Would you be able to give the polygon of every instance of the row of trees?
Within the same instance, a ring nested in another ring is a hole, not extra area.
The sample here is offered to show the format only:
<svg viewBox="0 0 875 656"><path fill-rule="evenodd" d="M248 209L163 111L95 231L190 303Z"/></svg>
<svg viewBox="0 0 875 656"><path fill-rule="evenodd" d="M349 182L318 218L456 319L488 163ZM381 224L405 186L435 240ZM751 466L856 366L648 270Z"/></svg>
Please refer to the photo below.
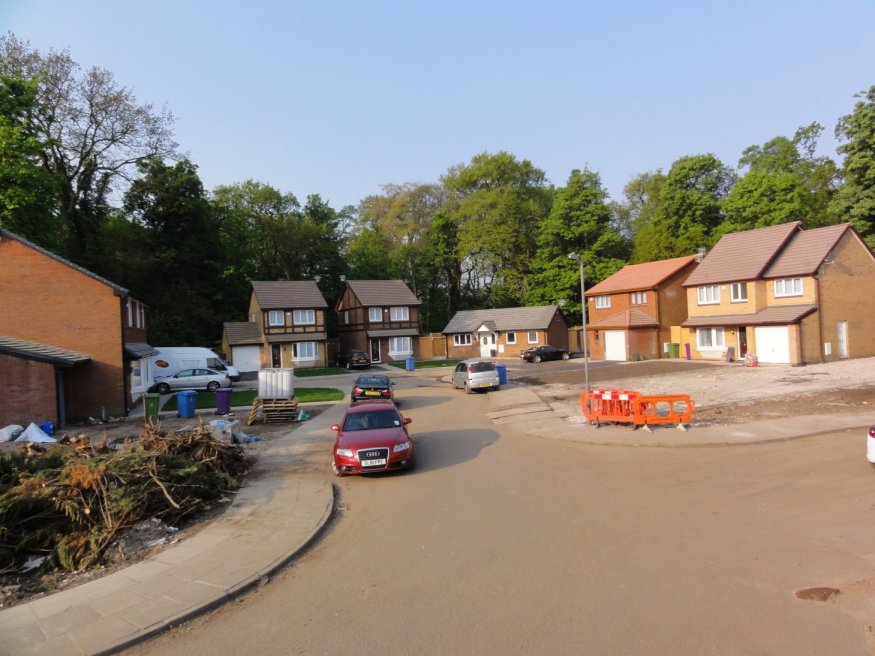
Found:
<svg viewBox="0 0 875 656"><path fill-rule="evenodd" d="M95 68L82 72L67 52L40 53L10 34L0 39L0 225L130 289L150 306L150 340L169 343L214 343L219 337L222 321L245 320L250 280L315 279L329 302L338 296L343 279L402 278L422 301L423 329L438 332L458 309L561 303L573 323L581 313L578 266L566 256L574 250L584 257L587 281L592 285L625 265L690 254L713 245L724 233L799 220L808 228L850 220L871 246L875 245L875 86L862 96L836 126L844 166L815 153L824 128L815 123L745 150L734 168L708 153L681 157L666 171L642 172L625 187L623 200L611 201L595 170L573 170L562 187L553 186L540 168L507 152L483 153L450 169L435 183L390 184L353 207L335 209L314 193L302 205L294 195L251 180L204 190L196 165L178 153L170 112L142 104L106 70Z"/></svg>

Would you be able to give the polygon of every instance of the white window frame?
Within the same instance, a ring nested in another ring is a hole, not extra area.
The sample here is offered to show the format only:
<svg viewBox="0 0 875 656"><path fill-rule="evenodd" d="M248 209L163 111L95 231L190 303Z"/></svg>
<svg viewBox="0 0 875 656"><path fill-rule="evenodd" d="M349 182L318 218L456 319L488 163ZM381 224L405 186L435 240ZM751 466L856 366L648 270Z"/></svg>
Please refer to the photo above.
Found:
<svg viewBox="0 0 875 656"><path fill-rule="evenodd" d="M281 310L268 310L268 326L274 327L281 326L285 326L285 312Z"/></svg>
<svg viewBox="0 0 875 656"><path fill-rule="evenodd" d="M133 321L132 308L132 302L129 298L127 301L127 327L134 327Z"/></svg>
<svg viewBox="0 0 875 656"><path fill-rule="evenodd" d="M397 356L406 356L413 355L412 338L408 336L401 337L393 337L389 338L389 355L394 357Z"/></svg>
<svg viewBox="0 0 875 656"><path fill-rule="evenodd" d="M708 327L704 328L696 328L697 349L702 352L709 351L725 351L725 330L721 327ZM702 340L705 335L709 336L707 340ZM705 345L704 341L710 342Z"/></svg>
<svg viewBox="0 0 875 656"><path fill-rule="evenodd" d="M647 300L647 291L636 291L630 293L630 305L642 305L646 304Z"/></svg>
<svg viewBox="0 0 875 656"><path fill-rule="evenodd" d="M295 361L312 361L318 359L318 346L317 342L312 341L310 342L292 342L292 359Z"/></svg>
<svg viewBox="0 0 875 656"><path fill-rule="evenodd" d="M382 307L368 307L369 319L370 322L382 322L383 318L383 311Z"/></svg>
<svg viewBox="0 0 875 656"><path fill-rule="evenodd" d="M468 346L472 345L472 334L453 334L453 342L454 346Z"/></svg>
<svg viewBox="0 0 875 656"><path fill-rule="evenodd" d="M343 322L346 326L350 323L349 318L349 312L348 310L344 310L343 315Z"/></svg>
<svg viewBox="0 0 875 656"><path fill-rule="evenodd" d="M712 305L720 303L720 290L718 285L705 285L697 288L697 301L698 305Z"/></svg>
<svg viewBox="0 0 875 656"><path fill-rule="evenodd" d="M507 344L516 344L516 333L514 332L507 332L505 338Z"/></svg>
<svg viewBox="0 0 875 656"><path fill-rule="evenodd" d="M140 320L139 327L144 328L145 330L146 325L145 308L145 304L139 303L139 314Z"/></svg>
<svg viewBox="0 0 875 656"><path fill-rule="evenodd" d="M390 321L409 321L409 307L405 306L395 306L390 308Z"/></svg>
<svg viewBox="0 0 875 656"><path fill-rule="evenodd" d="M774 296L777 298L783 297L800 296L803 294L803 286L801 278L788 278L784 279L778 279L774 280Z"/></svg>
<svg viewBox="0 0 875 656"><path fill-rule="evenodd" d="M538 331L534 331L530 330L531 331L527 331L527 342L530 344L538 344L539 340L538 339Z"/></svg>
<svg viewBox="0 0 875 656"><path fill-rule="evenodd" d="M732 303L746 302L748 301L747 286L747 282L740 282L731 284L731 295L730 299Z"/></svg>
<svg viewBox="0 0 875 656"><path fill-rule="evenodd" d="M314 309L297 309L293 311L293 325L315 325L316 322Z"/></svg>
<svg viewBox="0 0 875 656"><path fill-rule="evenodd" d="M598 309L606 309L611 307L611 299L610 295L598 295L594 297L595 307Z"/></svg>

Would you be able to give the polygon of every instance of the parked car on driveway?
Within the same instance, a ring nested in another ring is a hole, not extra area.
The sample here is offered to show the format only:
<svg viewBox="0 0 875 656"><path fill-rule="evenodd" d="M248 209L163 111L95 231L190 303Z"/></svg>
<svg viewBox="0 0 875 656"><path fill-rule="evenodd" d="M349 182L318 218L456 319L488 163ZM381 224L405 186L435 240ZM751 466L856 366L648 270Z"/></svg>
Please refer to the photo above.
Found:
<svg viewBox="0 0 875 656"><path fill-rule="evenodd" d="M346 369L357 368L369 368L371 363L369 356L364 351L356 350L349 350L347 351L339 352L336 358L336 363L338 367L345 367Z"/></svg>
<svg viewBox="0 0 875 656"><path fill-rule="evenodd" d="M156 377L151 390L162 394L166 394L173 390L204 389L212 391L222 388L231 387L231 381L228 374L209 369L184 369L171 376Z"/></svg>
<svg viewBox="0 0 875 656"><path fill-rule="evenodd" d="M394 397L392 388L393 384L388 375L370 374L364 374L357 377L353 384L351 394L351 401L353 402L364 399L379 398L393 400Z"/></svg>
<svg viewBox="0 0 875 656"><path fill-rule="evenodd" d="M523 351L520 357L525 361L529 361L537 363L546 360L555 360L559 359L568 360L572 356L568 350L548 345L543 345L530 348Z"/></svg>
<svg viewBox="0 0 875 656"><path fill-rule="evenodd" d="M499 375L494 362L478 360L464 360L457 365L452 374L452 384L454 389L463 388L467 394L477 390L486 391L490 389L499 390L500 386Z"/></svg>
<svg viewBox="0 0 875 656"><path fill-rule="evenodd" d="M407 431L407 426L412 420L401 415L393 402L387 399L375 399L352 403L347 410L342 423L332 425L331 429L337 432L332 454L332 471L337 476L352 474L363 474L401 469L412 469L415 465L414 448Z"/></svg>

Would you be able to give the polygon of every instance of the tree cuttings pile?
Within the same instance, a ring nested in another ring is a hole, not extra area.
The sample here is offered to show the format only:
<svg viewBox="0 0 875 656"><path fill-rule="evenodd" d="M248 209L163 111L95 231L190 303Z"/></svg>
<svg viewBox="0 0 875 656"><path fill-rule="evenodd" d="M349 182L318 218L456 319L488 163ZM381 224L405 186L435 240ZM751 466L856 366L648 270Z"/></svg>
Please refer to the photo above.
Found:
<svg viewBox="0 0 875 656"><path fill-rule="evenodd" d="M119 446L106 443L94 444L85 436L67 437L48 448L29 447L26 453L5 453L0 456L0 573L18 570L27 557L47 556L46 565L76 571L99 564L111 542L122 531L145 519L158 518L167 523L175 523L208 507L211 502L238 488L247 469L247 459L241 446L222 443L214 439L209 428L203 425L183 433L169 433L147 423L137 441L127 441Z"/></svg>

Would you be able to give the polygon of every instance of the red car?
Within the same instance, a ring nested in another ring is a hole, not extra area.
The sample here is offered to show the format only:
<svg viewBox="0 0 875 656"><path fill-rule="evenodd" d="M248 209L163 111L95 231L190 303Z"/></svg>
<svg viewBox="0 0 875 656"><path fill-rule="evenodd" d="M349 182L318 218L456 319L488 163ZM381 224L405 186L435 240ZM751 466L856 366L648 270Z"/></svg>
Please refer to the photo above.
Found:
<svg viewBox="0 0 875 656"><path fill-rule="evenodd" d="M401 469L412 469L415 465L414 448L406 427L412 420L401 415L392 400L375 399L351 403L341 425L335 424L330 427L337 433L333 449L332 468L334 475L363 474Z"/></svg>

